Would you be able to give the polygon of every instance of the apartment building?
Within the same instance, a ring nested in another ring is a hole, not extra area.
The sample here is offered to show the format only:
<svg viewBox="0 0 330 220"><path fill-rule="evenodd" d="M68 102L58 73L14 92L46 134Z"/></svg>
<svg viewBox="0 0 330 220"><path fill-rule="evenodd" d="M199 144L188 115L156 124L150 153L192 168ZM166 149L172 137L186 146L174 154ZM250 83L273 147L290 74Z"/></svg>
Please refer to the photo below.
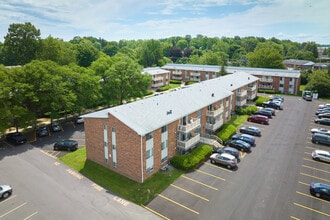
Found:
<svg viewBox="0 0 330 220"><path fill-rule="evenodd" d="M164 86L169 85L170 81L170 71L163 69L159 67L151 67L149 68L144 68L142 72L144 74L146 74L151 75L152 79L150 87L150 89L156 91L160 88Z"/></svg>
<svg viewBox="0 0 330 220"><path fill-rule="evenodd" d="M177 154L183 154L190 151L217 131L224 123L230 120L231 114L238 104L246 103L246 99L253 99L253 94L256 94L258 78L246 73L235 73L191 85L176 91L126 104L84 115L87 158L135 181L142 182L166 165L171 157Z"/></svg>
<svg viewBox="0 0 330 220"><path fill-rule="evenodd" d="M292 94L297 95L299 91L300 83L300 71L296 70L271 69L263 68L259 68L237 67L227 66L229 67L225 67L226 72L231 73L247 73L257 77L261 80L259 80L258 88L261 89L273 90L280 93L287 94ZM216 78L219 74L221 67L222 66L208 65L178 64L168 64L162 67L162 68L167 70L171 72L171 79L175 79L180 80L184 82L189 81L198 82L210 79Z"/></svg>

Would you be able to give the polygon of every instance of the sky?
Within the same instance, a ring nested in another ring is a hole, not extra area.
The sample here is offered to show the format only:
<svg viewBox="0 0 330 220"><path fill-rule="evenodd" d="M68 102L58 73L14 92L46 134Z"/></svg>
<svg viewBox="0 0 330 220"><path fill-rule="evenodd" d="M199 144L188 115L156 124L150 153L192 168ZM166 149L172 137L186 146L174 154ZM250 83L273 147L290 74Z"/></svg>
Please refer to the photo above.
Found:
<svg viewBox="0 0 330 220"><path fill-rule="evenodd" d="M249 36L262 37L268 39L273 37L283 40L289 40L301 43L311 41L320 44L330 44L330 0L0 0L0 42L4 42L4 38L8 32L9 24L29 22L40 30L42 39L50 36L68 41L77 36L90 36L110 41L148 39L160 39L169 37L190 35L194 37L201 35L209 37L245 37Z"/></svg>

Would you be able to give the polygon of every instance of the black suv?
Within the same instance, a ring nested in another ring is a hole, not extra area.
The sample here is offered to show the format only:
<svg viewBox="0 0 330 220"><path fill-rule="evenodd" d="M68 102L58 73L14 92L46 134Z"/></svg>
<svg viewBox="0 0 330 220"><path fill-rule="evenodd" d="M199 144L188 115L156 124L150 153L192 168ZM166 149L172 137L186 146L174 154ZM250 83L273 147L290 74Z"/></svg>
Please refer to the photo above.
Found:
<svg viewBox="0 0 330 220"><path fill-rule="evenodd" d="M21 144L23 144L27 142L27 137L21 133L19 132L13 132L15 133L10 133L6 135L6 140L11 143L16 145Z"/></svg>
<svg viewBox="0 0 330 220"><path fill-rule="evenodd" d="M330 185L322 183L316 183L312 182L310 185L310 193L314 196L319 197L317 198L322 198L330 201Z"/></svg>
<svg viewBox="0 0 330 220"><path fill-rule="evenodd" d="M74 140L62 140L64 141L60 141L56 143L55 143L53 147L54 151L60 150L73 151L77 150L78 148L78 142Z"/></svg>

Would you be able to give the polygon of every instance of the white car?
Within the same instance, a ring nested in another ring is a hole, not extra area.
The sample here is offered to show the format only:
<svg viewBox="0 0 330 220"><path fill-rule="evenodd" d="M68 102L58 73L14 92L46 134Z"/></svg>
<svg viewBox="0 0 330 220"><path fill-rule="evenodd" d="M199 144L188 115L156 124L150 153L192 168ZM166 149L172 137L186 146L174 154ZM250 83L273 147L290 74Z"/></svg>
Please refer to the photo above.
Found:
<svg viewBox="0 0 330 220"><path fill-rule="evenodd" d="M84 122L84 118L79 116L79 117L76 118L76 124L83 124Z"/></svg>
<svg viewBox="0 0 330 220"><path fill-rule="evenodd" d="M0 185L0 197L1 199L5 199L9 197L12 193L12 187L9 185Z"/></svg>
<svg viewBox="0 0 330 220"><path fill-rule="evenodd" d="M319 105L319 108L329 108L330 107L330 103L327 103Z"/></svg>
<svg viewBox="0 0 330 220"><path fill-rule="evenodd" d="M311 133L314 133L312 134L316 133L320 133L330 135L330 130L329 130L325 128L312 128L311 131Z"/></svg>
<svg viewBox="0 0 330 220"><path fill-rule="evenodd" d="M330 162L330 152L322 150L314 150L312 153L312 157L314 160L318 160L328 162Z"/></svg>

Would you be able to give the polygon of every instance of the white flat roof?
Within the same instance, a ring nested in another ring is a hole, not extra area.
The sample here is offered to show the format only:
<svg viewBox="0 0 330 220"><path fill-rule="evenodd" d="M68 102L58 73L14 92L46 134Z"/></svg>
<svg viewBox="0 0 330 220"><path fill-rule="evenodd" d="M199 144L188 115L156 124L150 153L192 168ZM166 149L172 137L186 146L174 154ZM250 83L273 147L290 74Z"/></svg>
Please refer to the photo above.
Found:
<svg viewBox="0 0 330 220"><path fill-rule="evenodd" d="M237 73L235 74L231 74L188 86L179 90L148 98L95 112L84 115L81 117L88 118L108 118L108 114L110 114L121 121L140 135L144 135L159 128L201 109L219 100L221 100L231 96L234 90L250 83L257 81L258 78L246 73Z"/></svg>

